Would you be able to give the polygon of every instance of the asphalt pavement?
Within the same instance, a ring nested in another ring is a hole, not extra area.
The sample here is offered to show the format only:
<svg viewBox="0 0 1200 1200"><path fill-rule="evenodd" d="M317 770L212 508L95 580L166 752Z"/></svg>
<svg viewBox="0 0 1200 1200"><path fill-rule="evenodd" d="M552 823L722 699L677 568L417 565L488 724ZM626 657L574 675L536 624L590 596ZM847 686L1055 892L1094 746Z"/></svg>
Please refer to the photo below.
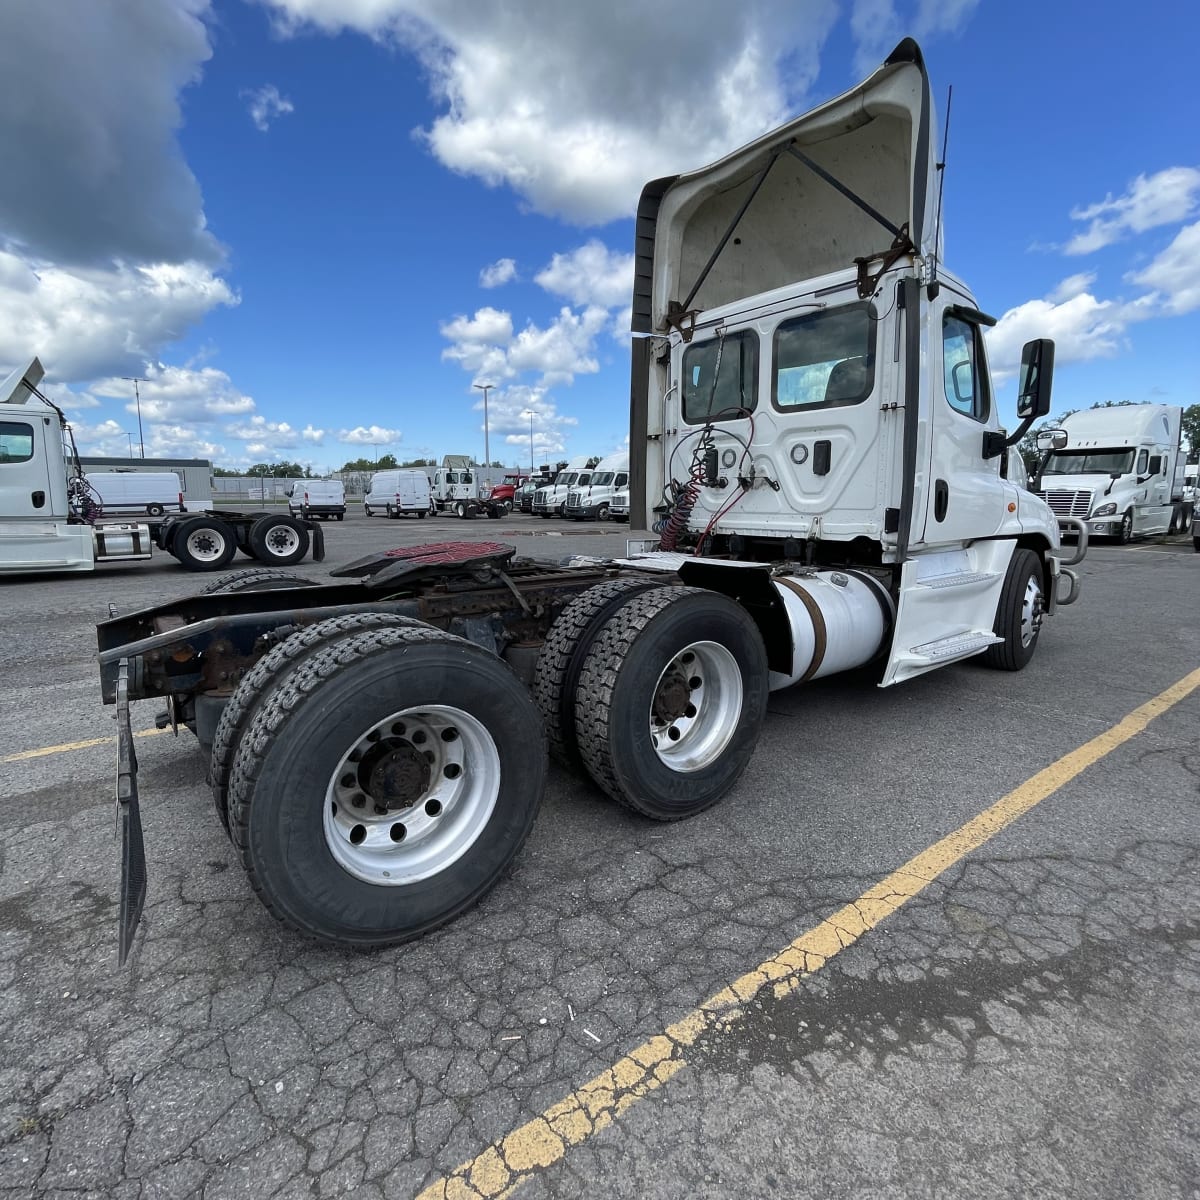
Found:
<svg viewBox="0 0 1200 1200"><path fill-rule="evenodd" d="M116 967L117 844L113 838L113 710L101 706L93 629L112 603L123 612L198 590L208 581L162 556L81 576L3 581L5 682L0 707L0 1196L470 1196L573 1197L1200 1196L1200 674L1200 556L1179 542L1091 547L1079 603L1048 620L1034 662L1016 675L962 663L885 691L854 675L773 694L760 745L739 787L717 807L675 826L636 820L582 779L554 769L536 828L509 875L474 909L445 929L391 952L336 952L282 930L256 899L215 816L195 742L154 731L155 701L133 706L151 890L135 957ZM328 561L293 568L309 578L376 548L434 540L509 540L524 557L622 553L629 529L534 519L367 521L358 511L327 527Z"/></svg>

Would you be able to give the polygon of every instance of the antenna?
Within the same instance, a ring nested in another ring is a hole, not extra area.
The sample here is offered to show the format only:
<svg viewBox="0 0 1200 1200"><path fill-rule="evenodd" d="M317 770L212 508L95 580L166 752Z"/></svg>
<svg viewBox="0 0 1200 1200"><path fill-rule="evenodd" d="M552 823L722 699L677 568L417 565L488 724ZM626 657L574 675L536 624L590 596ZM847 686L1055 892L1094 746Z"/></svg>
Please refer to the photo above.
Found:
<svg viewBox="0 0 1200 1200"><path fill-rule="evenodd" d="M929 286L936 286L941 230L942 199L945 177L945 169L947 161L948 139L953 86L949 85L948 89L941 159L936 165L939 176L938 198L933 249L934 263ZM937 295L935 290L930 297Z"/></svg>

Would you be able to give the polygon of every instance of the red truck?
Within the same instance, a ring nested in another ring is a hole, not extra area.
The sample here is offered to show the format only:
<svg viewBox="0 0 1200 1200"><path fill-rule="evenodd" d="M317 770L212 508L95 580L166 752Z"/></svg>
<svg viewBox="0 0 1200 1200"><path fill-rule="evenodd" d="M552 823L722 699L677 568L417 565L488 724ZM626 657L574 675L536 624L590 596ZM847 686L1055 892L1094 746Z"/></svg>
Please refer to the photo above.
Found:
<svg viewBox="0 0 1200 1200"><path fill-rule="evenodd" d="M505 507L506 511L512 511L515 493L531 476L516 472L505 474L501 483L494 485L490 494L490 498L493 502L501 504Z"/></svg>

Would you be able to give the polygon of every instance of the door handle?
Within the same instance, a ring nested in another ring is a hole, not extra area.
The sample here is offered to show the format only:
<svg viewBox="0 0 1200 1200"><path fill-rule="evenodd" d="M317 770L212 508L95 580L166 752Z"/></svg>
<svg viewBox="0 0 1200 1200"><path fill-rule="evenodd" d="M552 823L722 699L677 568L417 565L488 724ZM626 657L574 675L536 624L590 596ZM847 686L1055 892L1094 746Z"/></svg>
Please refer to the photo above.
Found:
<svg viewBox="0 0 1200 1200"><path fill-rule="evenodd" d="M941 522L945 519L948 509L948 485L945 480L939 479L935 483L934 510L934 517L937 522Z"/></svg>
<svg viewBox="0 0 1200 1200"><path fill-rule="evenodd" d="M31 500L34 508L41 508L45 506L46 500L46 493L41 490L31 492Z"/></svg>

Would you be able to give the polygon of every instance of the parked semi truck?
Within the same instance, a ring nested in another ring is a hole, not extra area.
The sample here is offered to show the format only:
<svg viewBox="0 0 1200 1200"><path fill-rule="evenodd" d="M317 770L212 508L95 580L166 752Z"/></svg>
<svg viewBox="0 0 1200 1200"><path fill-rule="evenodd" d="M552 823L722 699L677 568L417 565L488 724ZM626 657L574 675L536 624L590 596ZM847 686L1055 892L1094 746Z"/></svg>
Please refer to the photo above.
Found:
<svg viewBox="0 0 1200 1200"><path fill-rule="evenodd" d="M1064 417L1057 428L1039 431L1037 444L1044 452L1038 464L1037 491L1057 514L1086 520L1092 534L1113 536L1123 543L1144 535L1186 532L1195 502L1188 494L1185 453L1181 445L1182 407L1157 404L1107 406L1076 412Z"/></svg>
<svg viewBox="0 0 1200 1200"><path fill-rule="evenodd" d="M626 450L600 459L587 482L569 489L564 515L573 519L609 519L613 502L617 493L628 486L629 476L629 457Z"/></svg>
<svg viewBox="0 0 1200 1200"><path fill-rule="evenodd" d="M225 568L239 550L275 568L300 562L311 549L316 561L324 559L323 533L317 525L282 514L231 511L191 513L156 513L153 525L104 517L104 499L83 472L64 413L38 389L45 371L36 357L0 383L0 576L40 572L88 572L101 563L150 559L155 546L173 555L184 567L198 572Z"/></svg>
<svg viewBox="0 0 1200 1200"><path fill-rule="evenodd" d="M144 871L129 701L165 699L168 720L192 729L208 762L215 805L259 897L284 924L336 944L377 947L416 936L458 915L493 886L518 852L536 815L550 755L589 777L609 796L641 816L670 822L700 812L730 792L755 749L771 691L866 666L885 687L975 656L999 670L1018 671L1034 656L1047 615L1075 599L1086 528L1068 560L1050 507L1000 474L1007 450L1050 405L1053 343L1037 339L1023 349L1015 432L1002 429L981 335L991 320L936 253L931 93L919 47L906 40L865 83L706 168L649 183L638 207L630 444L632 514L659 538L621 558L551 563L522 558L504 543L446 543L398 549L347 564L326 585L266 578L105 621L97 628L103 699L119 709L118 794L125 838L120 950L126 953L142 902Z"/></svg>

